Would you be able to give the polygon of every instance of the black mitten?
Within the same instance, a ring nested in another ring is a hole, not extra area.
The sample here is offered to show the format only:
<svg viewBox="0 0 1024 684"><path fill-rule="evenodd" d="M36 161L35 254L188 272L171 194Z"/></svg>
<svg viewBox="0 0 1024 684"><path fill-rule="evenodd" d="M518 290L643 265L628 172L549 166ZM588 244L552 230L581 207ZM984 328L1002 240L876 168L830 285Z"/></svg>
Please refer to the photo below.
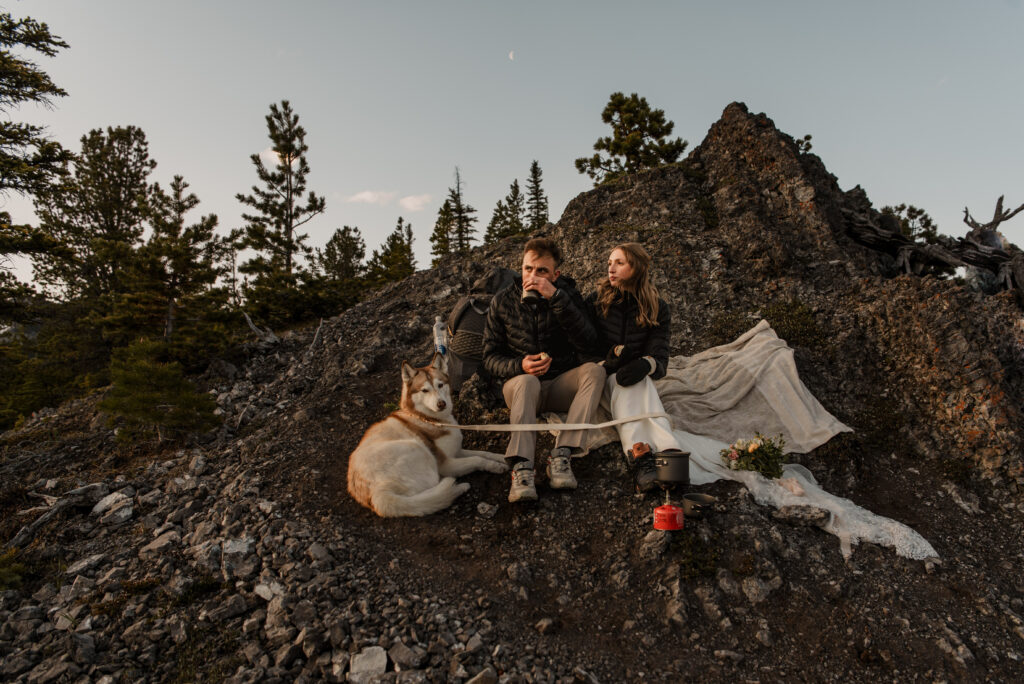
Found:
<svg viewBox="0 0 1024 684"><path fill-rule="evenodd" d="M621 386L625 387L633 385L639 382L650 373L651 367L647 359L641 357L628 362L619 367L615 374L617 383Z"/></svg>

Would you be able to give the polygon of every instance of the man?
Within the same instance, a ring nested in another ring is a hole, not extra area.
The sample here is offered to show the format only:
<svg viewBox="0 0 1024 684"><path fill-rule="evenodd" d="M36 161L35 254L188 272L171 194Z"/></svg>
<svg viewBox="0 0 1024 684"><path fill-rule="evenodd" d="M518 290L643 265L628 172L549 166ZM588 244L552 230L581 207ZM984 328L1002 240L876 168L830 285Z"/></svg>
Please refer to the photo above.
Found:
<svg viewBox="0 0 1024 684"><path fill-rule="evenodd" d="M520 279L497 294L490 304L484 335L484 367L495 377L504 380L503 391L512 424L535 424L538 410L568 411L568 423L592 423L606 379L605 369L593 363L580 364L581 355L592 355L597 345L596 326L573 280L560 273L561 251L551 239L533 238L525 244ZM512 482L508 498L510 502L537 499L534 477L536 432L512 432L505 457L512 471ZM570 465L571 457L581 455L585 430L561 430L550 456L547 468L550 487L570 490L578 485Z"/></svg>

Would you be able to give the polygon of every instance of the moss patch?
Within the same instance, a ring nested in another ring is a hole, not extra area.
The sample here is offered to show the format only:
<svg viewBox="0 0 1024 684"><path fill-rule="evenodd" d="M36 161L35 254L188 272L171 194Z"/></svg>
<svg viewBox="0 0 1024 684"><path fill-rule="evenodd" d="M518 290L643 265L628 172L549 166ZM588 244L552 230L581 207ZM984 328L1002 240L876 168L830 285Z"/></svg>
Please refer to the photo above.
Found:
<svg viewBox="0 0 1024 684"><path fill-rule="evenodd" d="M25 572L25 566L17 560L17 552L14 548L0 554L0 591L17 588L21 586L23 578L22 576Z"/></svg>
<svg viewBox="0 0 1024 684"><path fill-rule="evenodd" d="M782 338L791 346L795 345L812 349L823 349L829 346L830 337L817 322L811 309L798 300L789 300L771 303L762 310L762 317L768 320L774 330Z"/></svg>
<svg viewBox="0 0 1024 684"><path fill-rule="evenodd" d="M710 320L706 329L704 339L708 340L706 346L713 347L733 341L741 334L752 327L751 319L747 317L743 311L731 310L715 314Z"/></svg>
<svg viewBox="0 0 1024 684"><path fill-rule="evenodd" d="M241 647L239 631L232 629L199 628L191 632L187 640L177 647L176 670L169 681L179 683L202 681L207 682L221 682L229 678L244 661L239 652Z"/></svg>

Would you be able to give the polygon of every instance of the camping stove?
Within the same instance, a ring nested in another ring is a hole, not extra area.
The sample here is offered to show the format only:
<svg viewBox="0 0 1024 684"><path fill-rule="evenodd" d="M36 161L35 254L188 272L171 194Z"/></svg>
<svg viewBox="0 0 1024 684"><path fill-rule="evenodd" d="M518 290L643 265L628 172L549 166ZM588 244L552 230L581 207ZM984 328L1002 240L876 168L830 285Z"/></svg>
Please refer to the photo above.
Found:
<svg viewBox="0 0 1024 684"><path fill-rule="evenodd" d="M659 485L665 492L665 503L654 510L654 529L668 531L675 531L684 529L685 516L683 507L674 505L671 501L671 493L674 488L685 488L689 483L689 453L677 450L659 451L655 456L655 463L657 470L657 481Z"/></svg>

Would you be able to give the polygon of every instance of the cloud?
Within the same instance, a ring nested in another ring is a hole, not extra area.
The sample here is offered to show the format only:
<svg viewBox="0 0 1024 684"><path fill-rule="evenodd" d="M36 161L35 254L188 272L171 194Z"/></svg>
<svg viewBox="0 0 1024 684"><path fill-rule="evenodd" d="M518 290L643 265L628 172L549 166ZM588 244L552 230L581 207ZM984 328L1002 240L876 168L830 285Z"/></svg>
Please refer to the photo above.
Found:
<svg viewBox="0 0 1024 684"><path fill-rule="evenodd" d="M382 206L389 204L397 193L380 191L366 190L345 198L345 201L351 203L357 203L374 204Z"/></svg>
<svg viewBox="0 0 1024 684"><path fill-rule="evenodd" d="M415 195L403 197L399 201L400 206L406 210L414 212L423 210L430 203L432 196L428 194L421 194L419 195Z"/></svg>

